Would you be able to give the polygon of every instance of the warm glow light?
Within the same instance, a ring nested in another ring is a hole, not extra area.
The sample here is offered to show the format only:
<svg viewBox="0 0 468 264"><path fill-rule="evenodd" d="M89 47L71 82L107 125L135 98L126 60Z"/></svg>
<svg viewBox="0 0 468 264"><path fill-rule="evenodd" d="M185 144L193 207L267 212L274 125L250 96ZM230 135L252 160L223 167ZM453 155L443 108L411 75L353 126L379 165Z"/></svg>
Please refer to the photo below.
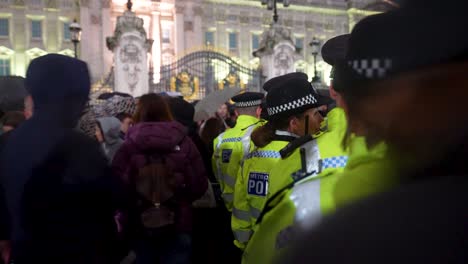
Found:
<svg viewBox="0 0 468 264"><path fill-rule="evenodd" d="M229 73L229 71L228 67L217 67L215 70L215 78L217 82L219 82L223 80ZM212 65L223 64L215 61L217 60L213 60Z"/></svg>
<svg viewBox="0 0 468 264"><path fill-rule="evenodd" d="M319 61L318 63L317 61L317 70L323 72L323 75L324 77L322 81L325 83L329 86L331 82L330 76L331 70L332 67L330 65L323 61Z"/></svg>
<svg viewBox="0 0 468 264"><path fill-rule="evenodd" d="M174 9L174 4L168 3L163 3L165 2L161 3L160 4L161 11L165 11Z"/></svg>
<svg viewBox="0 0 468 264"><path fill-rule="evenodd" d="M132 10L143 9L150 9L151 7L151 1L141 1L143 0L135 1L136 0L132 1L133 5L133 6Z"/></svg>
<svg viewBox="0 0 468 264"><path fill-rule="evenodd" d="M112 0L112 3L116 5L124 5L128 2L125 0Z"/></svg>
<svg viewBox="0 0 468 264"><path fill-rule="evenodd" d="M248 84L249 78L250 77L246 74L242 72L240 72L239 75L241 80L244 84Z"/></svg>

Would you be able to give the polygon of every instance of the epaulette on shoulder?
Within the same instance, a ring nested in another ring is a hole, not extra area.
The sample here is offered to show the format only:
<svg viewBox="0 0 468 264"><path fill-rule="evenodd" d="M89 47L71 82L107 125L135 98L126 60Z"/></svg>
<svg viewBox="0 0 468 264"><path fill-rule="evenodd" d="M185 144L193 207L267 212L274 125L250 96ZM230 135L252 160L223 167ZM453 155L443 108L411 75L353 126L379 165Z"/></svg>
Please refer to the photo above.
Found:
<svg viewBox="0 0 468 264"><path fill-rule="evenodd" d="M311 135L306 135L301 137L300 137L288 143L284 148L280 150L280 154L282 158L283 159L284 159L289 156L292 152L304 144L314 139L315 138Z"/></svg>

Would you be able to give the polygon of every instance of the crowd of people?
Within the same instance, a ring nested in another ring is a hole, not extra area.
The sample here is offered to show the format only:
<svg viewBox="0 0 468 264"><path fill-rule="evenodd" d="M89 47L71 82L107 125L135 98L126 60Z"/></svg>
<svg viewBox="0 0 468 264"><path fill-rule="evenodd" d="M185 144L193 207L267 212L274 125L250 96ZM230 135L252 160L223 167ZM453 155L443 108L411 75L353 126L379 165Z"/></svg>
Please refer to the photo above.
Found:
<svg viewBox="0 0 468 264"><path fill-rule="evenodd" d="M467 192L466 143L468 115L464 107L467 90L468 35L464 32L468 22L464 13L468 6L465 1L449 0L443 5L436 1L412 0L393 11L367 17L358 22L350 34L335 36L322 46L322 58L333 67L331 85L324 93L306 74L297 72L275 77L264 83L262 92L245 91L233 97L208 119L194 122L195 106L181 97L150 93L137 98L122 93L109 93L99 97L104 103L94 107L90 105L90 78L86 63L63 55L49 54L30 61L25 80L24 110L2 108L0 147L0 263L266 263L464 263L468 258ZM432 41L434 36L444 39L444 43Z"/></svg>

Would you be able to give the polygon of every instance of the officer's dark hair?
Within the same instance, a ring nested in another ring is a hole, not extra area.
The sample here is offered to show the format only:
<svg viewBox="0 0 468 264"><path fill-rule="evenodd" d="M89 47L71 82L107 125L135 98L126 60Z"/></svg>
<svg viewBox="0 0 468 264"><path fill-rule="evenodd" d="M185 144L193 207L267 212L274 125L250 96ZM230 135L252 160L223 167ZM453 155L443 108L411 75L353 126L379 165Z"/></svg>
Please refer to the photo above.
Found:
<svg viewBox="0 0 468 264"><path fill-rule="evenodd" d="M381 130L370 120L365 117L369 115L363 111L362 107L364 102L370 98L375 97L377 101L378 95L382 92L379 86L383 85L381 81L376 81L354 82L342 77L340 74L344 68L338 66L334 74L332 82L333 89L341 95L347 106L347 130L342 143L345 149L348 147L354 125L358 122L364 126L367 134L365 136L368 147L373 146L381 141Z"/></svg>
<svg viewBox="0 0 468 264"><path fill-rule="evenodd" d="M270 142L274 140L275 136L275 130L285 130L288 128L290 120L295 117L298 118L302 118L305 111L303 113L295 114L291 116L285 117L276 118L267 122L266 124L255 129L251 135L251 139L255 145L255 146L259 147L263 147L267 146Z"/></svg>

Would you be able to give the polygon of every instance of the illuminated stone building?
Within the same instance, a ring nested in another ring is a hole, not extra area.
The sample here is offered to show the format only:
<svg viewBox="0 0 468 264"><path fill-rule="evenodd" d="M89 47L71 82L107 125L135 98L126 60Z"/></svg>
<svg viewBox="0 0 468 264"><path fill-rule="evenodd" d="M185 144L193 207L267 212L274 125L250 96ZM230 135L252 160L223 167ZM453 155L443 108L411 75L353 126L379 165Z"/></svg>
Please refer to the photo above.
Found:
<svg viewBox="0 0 468 264"><path fill-rule="evenodd" d="M175 62L184 55L197 50L210 49L226 54L241 65L254 69L260 62L251 53L259 47L262 32L272 24L272 13L257 0L133 0L133 11L144 20L144 27L149 38L154 40L148 62L149 66L153 69L152 82L158 83L161 77L160 69L164 66ZM117 17L124 13L127 0L0 0L0 75L24 75L30 60L45 53L60 53L73 56L73 47L68 29L69 22L77 18L82 28L82 37L79 46L79 57L89 63L93 83L104 80L110 73L113 63L113 53L106 48L106 38L113 35ZM278 4L279 23L289 29L293 40L303 58L296 62L296 69L312 75L313 69L311 52L309 44L314 36L324 41L333 36L349 32L353 25L363 17L382 10L382 1L370 0L291 0L291 5L286 8ZM318 68L324 80L328 71L327 65L319 59ZM220 82L230 73L226 71L215 76L216 81Z"/></svg>

